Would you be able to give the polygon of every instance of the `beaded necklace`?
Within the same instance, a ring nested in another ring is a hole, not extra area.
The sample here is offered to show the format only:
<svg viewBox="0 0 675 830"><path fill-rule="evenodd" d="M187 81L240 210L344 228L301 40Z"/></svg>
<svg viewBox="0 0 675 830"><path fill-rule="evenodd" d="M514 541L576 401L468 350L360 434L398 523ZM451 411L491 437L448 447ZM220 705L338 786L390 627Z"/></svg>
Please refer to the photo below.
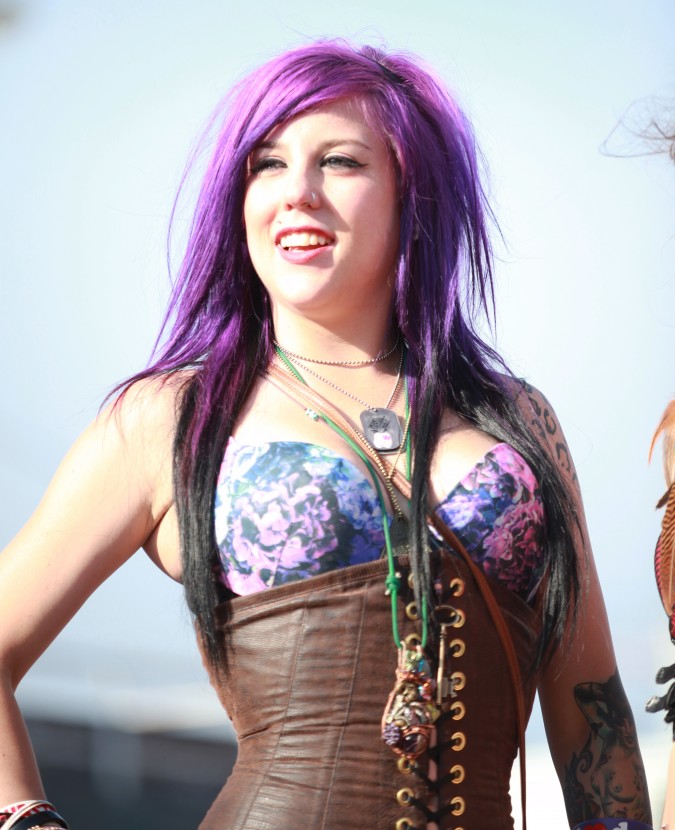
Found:
<svg viewBox="0 0 675 830"><path fill-rule="evenodd" d="M386 591L391 598L392 612L392 635L397 648L401 650L402 644L398 631L397 602L400 587L400 575L396 572L395 559L395 548L401 548L407 537L407 522L402 512L391 481L392 472L387 473L382 466L379 477L370 460L361 448L328 416L308 408L305 413L314 420L322 420L347 443L363 462L371 477L385 521L383 525L388 566L388 574L385 580ZM404 448L406 461L406 477L410 479L411 467L411 446L409 426L410 418L407 377L404 382L405 398L406 426L401 448ZM387 511L380 481L380 475L384 481L397 519L390 530L389 523L386 519ZM307 385L305 380L280 346L275 345L276 353L296 379ZM422 629L421 648L425 649L428 639L428 603L423 596L422 609ZM405 369L405 351L402 365Z"/></svg>
<svg viewBox="0 0 675 830"><path fill-rule="evenodd" d="M276 339L272 339L275 348L282 350L286 356L299 360L304 363L310 363L333 366L341 366L360 367L376 363L384 360L393 354L398 347L401 340L400 331L392 348L387 351L372 358L368 358L361 360L340 360L342 361L317 359L299 355L280 345Z"/></svg>
<svg viewBox="0 0 675 830"><path fill-rule="evenodd" d="M301 366L304 371L364 407L360 417L363 433L368 441L375 450L382 453L388 453L397 452L397 461L403 444L403 433L398 416L390 407L399 389L403 366L405 349L402 349L395 383L386 405L382 407L376 407L322 375L306 365ZM275 341L275 348L285 355L287 361L291 363L290 356L301 363L306 359L283 350ZM359 365L376 362L393 353L392 349L387 355L366 361ZM326 365L347 365L342 363L333 364L328 361L320 361Z"/></svg>
<svg viewBox="0 0 675 830"><path fill-rule="evenodd" d="M407 763L411 763L429 748L436 722L439 717L441 700L446 694L445 683L433 680L431 665L424 652L428 641L429 611L426 595L422 595L422 634L417 646L411 647L400 638L398 626L398 598L401 587L401 575L396 569L394 539L390 530L380 477L388 490L397 518L391 529L402 528L404 532L402 543L407 547L407 529L392 483L395 466L387 471L378 455L363 435L352 427L341 412L331 404L325 403L332 416L328 416L316 402L316 392L307 397L293 385L299 383L309 389L307 383L281 349L277 346L277 354L295 379L287 378L279 367L275 375L287 388L291 388L306 407L305 413L314 420L322 420L344 439L361 459L370 473L383 515L383 527L387 560L387 575L385 579L385 594L391 598L391 621L393 638L398 651L398 663L395 683L386 703L382 718L381 735L383 742ZM403 443L406 454L406 478L410 480L411 458L409 426L410 420L407 380L405 386L406 428ZM439 673L443 676L443 660L439 659ZM379 476L375 471L374 464L379 469ZM438 699L434 703L435 691Z"/></svg>

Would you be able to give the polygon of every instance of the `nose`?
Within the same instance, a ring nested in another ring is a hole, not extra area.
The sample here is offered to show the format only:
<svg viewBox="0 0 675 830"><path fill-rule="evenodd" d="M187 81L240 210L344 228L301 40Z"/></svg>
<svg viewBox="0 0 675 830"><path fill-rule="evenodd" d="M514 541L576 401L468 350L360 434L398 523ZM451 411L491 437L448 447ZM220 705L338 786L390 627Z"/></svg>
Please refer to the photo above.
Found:
<svg viewBox="0 0 675 830"><path fill-rule="evenodd" d="M297 175L288 177L284 195L284 199L287 209L297 208L304 209L308 208L313 209L319 206L319 190L317 186L310 183L309 178L306 174L297 173Z"/></svg>

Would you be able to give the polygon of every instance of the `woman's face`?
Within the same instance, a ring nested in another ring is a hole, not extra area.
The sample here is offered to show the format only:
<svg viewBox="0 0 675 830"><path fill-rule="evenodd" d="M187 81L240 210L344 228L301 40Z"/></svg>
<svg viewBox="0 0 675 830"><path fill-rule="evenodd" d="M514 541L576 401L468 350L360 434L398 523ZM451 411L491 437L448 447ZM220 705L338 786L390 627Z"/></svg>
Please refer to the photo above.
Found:
<svg viewBox="0 0 675 830"><path fill-rule="evenodd" d="M381 136L367 125L360 102L344 99L298 116L273 130L251 155L244 211L248 247L253 266L267 290L277 313L282 307L325 324L383 302L389 309L399 238L399 207L396 172L389 148Z"/></svg>

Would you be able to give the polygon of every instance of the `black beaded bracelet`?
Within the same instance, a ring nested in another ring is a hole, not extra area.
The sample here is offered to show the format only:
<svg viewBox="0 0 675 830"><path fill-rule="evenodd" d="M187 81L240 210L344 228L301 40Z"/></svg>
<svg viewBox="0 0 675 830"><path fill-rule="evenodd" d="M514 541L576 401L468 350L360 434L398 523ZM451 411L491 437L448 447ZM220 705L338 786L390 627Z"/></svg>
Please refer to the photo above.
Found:
<svg viewBox="0 0 675 830"><path fill-rule="evenodd" d="M12 825L12 830L33 830L33 828L39 828L45 824L50 823L58 824L65 830L69 830L67 822L57 813L51 810L45 810L20 819L17 823Z"/></svg>

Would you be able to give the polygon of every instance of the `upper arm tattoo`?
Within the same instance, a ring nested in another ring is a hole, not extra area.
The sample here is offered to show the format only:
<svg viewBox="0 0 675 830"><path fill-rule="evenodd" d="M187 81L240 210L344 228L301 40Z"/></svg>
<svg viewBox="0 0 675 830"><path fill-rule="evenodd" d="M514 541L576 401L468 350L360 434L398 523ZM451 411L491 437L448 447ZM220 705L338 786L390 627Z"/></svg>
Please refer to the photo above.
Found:
<svg viewBox="0 0 675 830"><path fill-rule="evenodd" d="M591 682L577 685L574 690L575 699L589 724L589 735L579 754L573 753L564 771L563 791L568 818L571 824L584 820L603 817L633 818L651 824L651 814L644 768L639 749L633 717L619 677L616 672L606 683Z"/></svg>
<svg viewBox="0 0 675 830"><path fill-rule="evenodd" d="M558 422L550 404L543 394L525 381L521 380L522 386L528 397L533 413L531 424L543 442L553 446L558 464L563 470L569 474L577 490L579 490L578 478L572 462L570 453Z"/></svg>

